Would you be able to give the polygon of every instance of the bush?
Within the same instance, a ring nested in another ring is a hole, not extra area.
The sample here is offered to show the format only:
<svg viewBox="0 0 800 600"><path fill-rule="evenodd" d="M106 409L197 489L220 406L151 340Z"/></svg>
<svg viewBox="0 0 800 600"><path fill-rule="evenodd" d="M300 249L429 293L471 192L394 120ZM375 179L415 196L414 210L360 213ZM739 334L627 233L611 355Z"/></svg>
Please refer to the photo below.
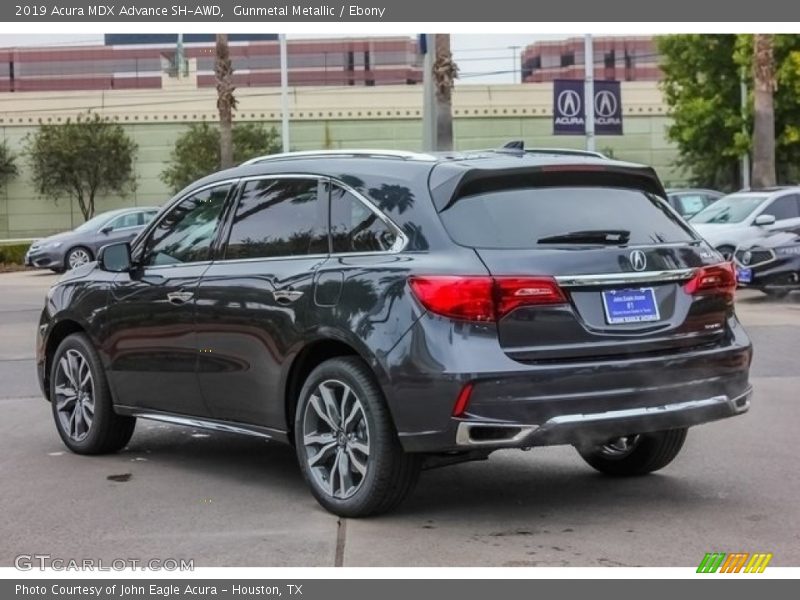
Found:
<svg viewBox="0 0 800 600"><path fill-rule="evenodd" d="M29 243L24 243L22 244L0 245L0 264L15 264L22 265L24 261L24 257L30 245Z"/></svg>

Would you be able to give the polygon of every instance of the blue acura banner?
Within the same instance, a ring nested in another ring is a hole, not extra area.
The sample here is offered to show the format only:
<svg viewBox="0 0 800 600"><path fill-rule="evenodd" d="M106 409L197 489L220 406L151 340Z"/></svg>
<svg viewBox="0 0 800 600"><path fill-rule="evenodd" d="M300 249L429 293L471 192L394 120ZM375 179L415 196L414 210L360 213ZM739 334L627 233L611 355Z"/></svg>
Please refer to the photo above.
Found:
<svg viewBox="0 0 800 600"><path fill-rule="evenodd" d="M553 134L558 135L585 135L585 103L584 82L580 80L555 80L553 98ZM619 81L594 81L594 99L595 131L596 135L623 135L622 116L621 85Z"/></svg>

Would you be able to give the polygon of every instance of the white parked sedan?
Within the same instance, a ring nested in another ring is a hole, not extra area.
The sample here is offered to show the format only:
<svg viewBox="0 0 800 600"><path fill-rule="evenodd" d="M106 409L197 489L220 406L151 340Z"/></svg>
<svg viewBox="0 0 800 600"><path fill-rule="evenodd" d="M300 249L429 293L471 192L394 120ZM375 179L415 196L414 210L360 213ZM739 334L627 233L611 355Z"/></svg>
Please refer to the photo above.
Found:
<svg viewBox="0 0 800 600"><path fill-rule="evenodd" d="M800 187L785 187L754 191L745 191L727 195L694 215L689 221L696 231L727 258L731 258L736 247L742 242L763 237L774 231L800 226Z"/></svg>

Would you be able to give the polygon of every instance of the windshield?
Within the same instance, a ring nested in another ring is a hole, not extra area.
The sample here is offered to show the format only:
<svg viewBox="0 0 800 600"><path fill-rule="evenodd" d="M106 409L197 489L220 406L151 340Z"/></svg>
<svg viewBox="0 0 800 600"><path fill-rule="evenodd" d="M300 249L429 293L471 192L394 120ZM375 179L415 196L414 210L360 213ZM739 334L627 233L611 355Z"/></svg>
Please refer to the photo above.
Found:
<svg viewBox="0 0 800 600"><path fill-rule="evenodd" d="M752 214L761 203L765 200L766 196L754 196L733 195L724 197L699 212L689 219L693 223L706 223L715 224L738 223L743 221Z"/></svg>
<svg viewBox="0 0 800 600"><path fill-rule="evenodd" d="M93 231L98 229L106 222L114 216L113 214L103 213L105 214L98 215L87 221L73 230L76 232L82 232Z"/></svg>

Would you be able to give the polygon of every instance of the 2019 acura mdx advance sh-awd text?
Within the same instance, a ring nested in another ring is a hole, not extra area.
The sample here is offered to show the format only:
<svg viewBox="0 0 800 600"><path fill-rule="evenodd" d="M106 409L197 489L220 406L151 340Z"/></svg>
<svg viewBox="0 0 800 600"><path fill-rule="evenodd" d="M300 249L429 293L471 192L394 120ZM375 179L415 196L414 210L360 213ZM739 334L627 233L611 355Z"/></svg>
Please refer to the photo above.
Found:
<svg viewBox="0 0 800 600"><path fill-rule="evenodd" d="M264 157L205 178L179 193L134 242L105 246L95 262L69 272L48 293L38 333L37 358L40 381L64 443L77 454L116 452L128 443L138 417L250 434L293 444L308 487L326 509L343 516L367 516L391 509L411 491L422 468L487 457L495 449L571 443L592 467L612 475L641 475L664 467L678 454L689 426L743 413L749 408L751 344L734 312L734 270L667 205L662 185L649 167L588 156L507 150L444 155L373 151L312 152Z"/></svg>

